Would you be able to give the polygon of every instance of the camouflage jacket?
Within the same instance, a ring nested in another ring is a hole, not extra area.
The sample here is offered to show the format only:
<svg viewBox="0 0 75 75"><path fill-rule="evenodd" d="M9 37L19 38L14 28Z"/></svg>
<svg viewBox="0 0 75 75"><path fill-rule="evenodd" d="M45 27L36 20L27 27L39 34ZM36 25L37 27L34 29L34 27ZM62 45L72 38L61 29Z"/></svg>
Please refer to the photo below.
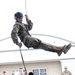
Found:
<svg viewBox="0 0 75 75"><path fill-rule="evenodd" d="M69 71L65 71L61 74L64 75L71 75L73 74Z"/></svg>
<svg viewBox="0 0 75 75"><path fill-rule="evenodd" d="M23 40L23 39L26 35L30 35L28 31L32 29L33 24L30 19L28 22L27 20L27 24L16 22L13 27L11 34L11 39L12 37L13 42L17 44L18 42L18 35L20 39L22 42Z"/></svg>

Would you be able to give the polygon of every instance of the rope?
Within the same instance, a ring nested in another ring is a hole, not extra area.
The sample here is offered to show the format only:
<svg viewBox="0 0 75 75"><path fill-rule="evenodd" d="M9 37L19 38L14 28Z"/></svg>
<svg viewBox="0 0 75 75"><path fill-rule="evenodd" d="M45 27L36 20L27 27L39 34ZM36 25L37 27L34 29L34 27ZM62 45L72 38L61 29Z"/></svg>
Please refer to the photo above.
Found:
<svg viewBox="0 0 75 75"><path fill-rule="evenodd" d="M23 57L21 50L21 48L19 48L22 60L25 71L26 73L26 69Z"/></svg>
<svg viewBox="0 0 75 75"><path fill-rule="evenodd" d="M27 5L26 0L25 1L25 12L27 16Z"/></svg>

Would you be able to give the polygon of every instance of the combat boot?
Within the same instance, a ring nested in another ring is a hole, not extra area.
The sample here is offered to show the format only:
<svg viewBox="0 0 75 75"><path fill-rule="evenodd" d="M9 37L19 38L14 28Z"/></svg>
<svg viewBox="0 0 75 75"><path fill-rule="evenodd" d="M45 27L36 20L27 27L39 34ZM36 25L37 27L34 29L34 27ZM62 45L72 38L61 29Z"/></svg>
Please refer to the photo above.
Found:
<svg viewBox="0 0 75 75"><path fill-rule="evenodd" d="M64 52L66 48L66 45L62 46L63 47L58 47L53 45L41 42L39 45L39 48L42 49L46 50L47 51L56 52L58 55L59 57L62 53L63 52Z"/></svg>
<svg viewBox="0 0 75 75"><path fill-rule="evenodd" d="M65 47L67 48L63 51L65 55L68 51L68 49L69 51L71 47L71 43L70 43Z"/></svg>
<svg viewBox="0 0 75 75"><path fill-rule="evenodd" d="M58 56L60 56L62 53L63 52L66 50L66 45L62 46L64 47L61 47L59 51L57 51Z"/></svg>

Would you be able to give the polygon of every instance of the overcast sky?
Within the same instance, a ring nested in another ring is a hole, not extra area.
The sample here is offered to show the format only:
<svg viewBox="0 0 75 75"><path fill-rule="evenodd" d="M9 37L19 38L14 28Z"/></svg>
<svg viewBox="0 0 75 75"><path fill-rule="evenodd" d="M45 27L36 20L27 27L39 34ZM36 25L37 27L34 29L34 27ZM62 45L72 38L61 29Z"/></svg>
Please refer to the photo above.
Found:
<svg viewBox="0 0 75 75"><path fill-rule="evenodd" d="M26 7L25 6L25 0L0 0L0 19L1 17L0 22L0 40L5 38L10 37L11 32L13 26L15 22L14 18L14 14L19 11L23 13L25 15L27 9L27 14L34 24L33 29L29 32L32 34L42 34L51 35L63 38L71 41L74 42L75 42L75 34L74 36L75 28L75 1L73 0L27 0L26 3ZM37 58L37 60L42 59L42 60L45 59L53 59L70 58L74 58L75 56L75 47L72 47L71 49L66 55L62 54L62 56L58 57L57 54L49 52L46 52L42 50L38 51L37 50L35 51L30 51L26 53L24 51L25 58L27 58L27 60L33 60ZM69 42L62 40L46 36L39 36L33 35L36 37L40 39L45 42L56 45L60 46L61 45L68 44ZM10 50L19 49L18 46L17 46L12 42L11 38L8 39L3 41L0 41L0 51L5 50ZM10 54L12 55L11 56L9 59L14 58L13 54L14 56L15 52L9 53L7 54L7 52L5 53L0 53L0 60L3 55L4 57L2 58L8 58L10 55L7 55ZM23 44L22 49L27 49ZM6 59L3 59L2 62L6 61L7 63L8 59L5 60ZM21 59L17 58L15 58L19 61ZM9 61L17 61L14 59L12 60ZM23 22L25 23L25 17ZM18 52L17 55L18 56L19 56ZM64 64L65 62L63 62L63 66ZM34 58L33 58L34 56L36 57ZM32 59L30 59L31 57L32 57ZM69 67L70 65L70 64L68 65ZM74 69L71 67L70 67L70 68ZM73 43L71 44L74 45ZM26 9L25 11L25 7ZM38 55L39 53L39 57ZM67 63L69 63L68 61ZM5 55L7 56L4 56ZM66 65L68 64L65 64ZM75 67L74 68L75 70Z"/></svg>

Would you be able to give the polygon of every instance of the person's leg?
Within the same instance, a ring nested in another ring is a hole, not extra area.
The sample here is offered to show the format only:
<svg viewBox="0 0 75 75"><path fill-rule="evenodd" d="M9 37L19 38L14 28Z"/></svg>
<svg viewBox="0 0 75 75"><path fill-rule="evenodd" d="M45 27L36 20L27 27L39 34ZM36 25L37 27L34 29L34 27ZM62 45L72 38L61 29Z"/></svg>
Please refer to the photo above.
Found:
<svg viewBox="0 0 75 75"><path fill-rule="evenodd" d="M67 45L68 46L65 45L61 47L59 45L59 47L49 44L41 42L42 41L36 38L30 37L32 36L27 36L26 38L25 36L24 43L28 48L33 47L35 49L42 49L46 51L56 52L58 55L59 57L62 53L63 52L66 54L69 49L71 48L71 44Z"/></svg>
<svg viewBox="0 0 75 75"><path fill-rule="evenodd" d="M61 47L62 46L59 47L49 44L41 42L41 45L40 43L39 48L43 49L47 51L56 52L58 55L59 57L62 53L63 52L66 50L66 45L65 45Z"/></svg>
<svg viewBox="0 0 75 75"><path fill-rule="evenodd" d="M24 45L29 48L31 47L35 49L38 49L39 45L41 42L41 41L36 38L32 37L28 35L26 36L25 37L23 41Z"/></svg>
<svg viewBox="0 0 75 75"><path fill-rule="evenodd" d="M67 44L69 45L60 46L56 46L49 44L41 42L40 46L38 46L42 49L46 50L47 51L56 52L58 55L59 57L62 53L63 51L65 55L71 47L71 43Z"/></svg>

